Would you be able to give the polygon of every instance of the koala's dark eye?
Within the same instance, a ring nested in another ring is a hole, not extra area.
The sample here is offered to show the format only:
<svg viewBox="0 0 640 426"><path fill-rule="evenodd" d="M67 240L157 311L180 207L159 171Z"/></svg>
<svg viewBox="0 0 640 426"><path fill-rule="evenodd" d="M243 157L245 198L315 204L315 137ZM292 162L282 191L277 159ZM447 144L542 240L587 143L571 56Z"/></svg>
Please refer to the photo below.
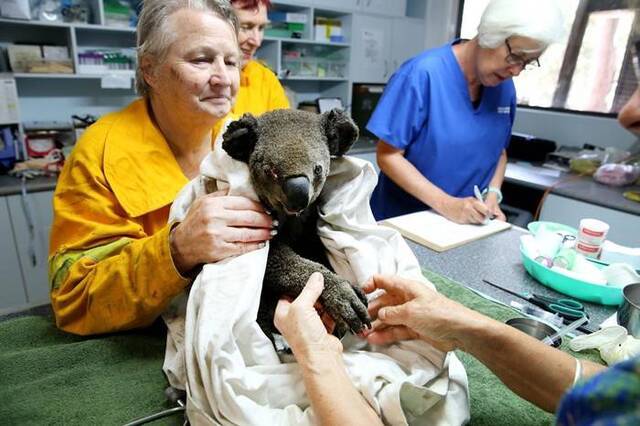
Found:
<svg viewBox="0 0 640 426"><path fill-rule="evenodd" d="M316 177L317 177L321 176L323 172L323 167L319 164L314 167L314 173Z"/></svg>
<svg viewBox="0 0 640 426"><path fill-rule="evenodd" d="M274 180L278 180L279 176L275 168L271 166L266 166L264 169L266 175L272 179Z"/></svg>

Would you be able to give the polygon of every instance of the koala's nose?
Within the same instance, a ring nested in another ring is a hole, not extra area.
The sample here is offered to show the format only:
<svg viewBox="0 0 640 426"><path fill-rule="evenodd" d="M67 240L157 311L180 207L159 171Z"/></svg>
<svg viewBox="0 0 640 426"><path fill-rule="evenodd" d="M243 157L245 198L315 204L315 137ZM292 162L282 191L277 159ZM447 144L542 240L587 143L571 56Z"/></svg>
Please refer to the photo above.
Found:
<svg viewBox="0 0 640 426"><path fill-rule="evenodd" d="M301 211L307 207L309 201L310 183L309 179L304 176L287 178L284 183L284 191L287 201L287 209L293 212L297 212Z"/></svg>

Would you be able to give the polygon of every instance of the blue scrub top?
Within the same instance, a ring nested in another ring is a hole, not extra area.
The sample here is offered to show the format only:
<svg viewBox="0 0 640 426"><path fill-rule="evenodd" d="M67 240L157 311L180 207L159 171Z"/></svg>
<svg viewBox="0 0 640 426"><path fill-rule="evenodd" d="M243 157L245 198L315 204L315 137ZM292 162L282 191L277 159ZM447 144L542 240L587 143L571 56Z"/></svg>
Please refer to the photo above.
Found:
<svg viewBox="0 0 640 426"><path fill-rule="evenodd" d="M501 153L508 145L515 116L516 102L515 89L512 81L508 80L495 87L484 87L480 103L477 108L471 103L467 82L451 48L458 40L441 47L426 51L404 63L391 78L367 126L369 131L388 144L404 151L404 157L414 165L428 180L451 196L460 197L473 196L473 188L476 184L482 189L487 187L494 174ZM371 207L377 220L424 210L430 208L406 192L381 172L371 200Z"/></svg>

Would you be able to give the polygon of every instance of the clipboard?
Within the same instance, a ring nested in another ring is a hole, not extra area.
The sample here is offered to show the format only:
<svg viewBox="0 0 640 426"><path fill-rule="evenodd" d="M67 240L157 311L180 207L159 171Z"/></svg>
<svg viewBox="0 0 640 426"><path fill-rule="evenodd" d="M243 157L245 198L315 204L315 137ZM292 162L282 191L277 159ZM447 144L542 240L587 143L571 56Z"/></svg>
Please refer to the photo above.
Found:
<svg viewBox="0 0 640 426"><path fill-rule="evenodd" d="M432 211L423 211L384 220L380 224L398 230L404 237L438 252L442 252L486 237L511 228L511 224L494 219L485 225L463 225L455 223Z"/></svg>

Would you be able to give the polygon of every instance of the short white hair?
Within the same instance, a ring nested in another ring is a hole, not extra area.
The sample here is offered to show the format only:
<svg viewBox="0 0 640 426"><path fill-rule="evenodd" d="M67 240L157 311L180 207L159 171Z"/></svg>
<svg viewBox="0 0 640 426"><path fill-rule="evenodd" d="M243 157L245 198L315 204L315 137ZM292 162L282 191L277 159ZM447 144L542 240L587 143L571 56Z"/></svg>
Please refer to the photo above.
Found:
<svg viewBox="0 0 640 426"><path fill-rule="evenodd" d="M529 38L539 43L540 49L535 51L543 51L551 44L557 41L562 37L564 30L561 12L556 3L560 0L491 0L484 11L478 29L478 40L480 47L493 49L498 47L511 37L516 36Z"/></svg>
<svg viewBox="0 0 640 426"><path fill-rule="evenodd" d="M184 9L196 10L211 13L230 25L237 38L239 24L233 8L228 0L144 0L137 27L137 52L136 87L138 94L146 98L150 95L151 89L145 80L142 68L142 61L145 56L153 57L156 66L164 61L168 50L171 44L175 39L175 30L167 25L170 16L177 11Z"/></svg>

